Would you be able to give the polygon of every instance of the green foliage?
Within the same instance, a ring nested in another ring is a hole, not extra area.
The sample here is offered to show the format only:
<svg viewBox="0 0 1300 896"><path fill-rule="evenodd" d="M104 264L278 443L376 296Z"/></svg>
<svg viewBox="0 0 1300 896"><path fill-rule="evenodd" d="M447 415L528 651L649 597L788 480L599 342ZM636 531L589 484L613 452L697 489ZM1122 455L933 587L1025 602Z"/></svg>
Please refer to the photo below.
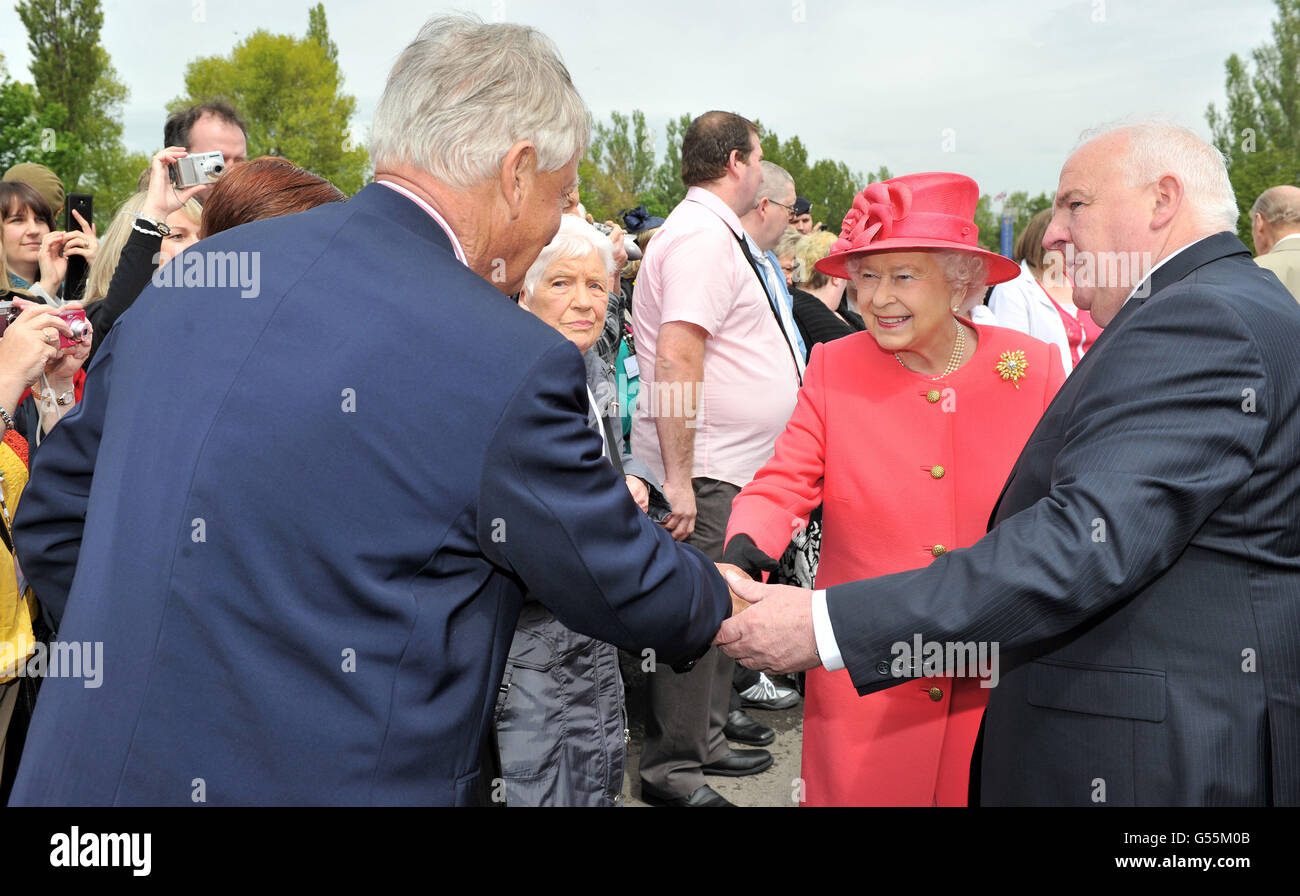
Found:
<svg viewBox="0 0 1300 896"><path fill-rule="evenodd" d="M999 209L995 211L993 205L995 200L986 194L980 196L974 216L974 221L979 230L979 246L996 253L1000 250L1000 240L1001 220L1003 214L1010 214L1012 218L1013 236L1022 232L1030 219L1040 211L1052 206L1054 196L1053 192L1044 192L1031 197L1026 191L1017 191L1008 195Z"/></svg>
<svg viewBox="0 0 1300 896"><path fill-rule="evenodd" d="M14 6L28 33L28 46L32 59L30 68L37 96L36 112L38 119L51 105L63 108L61 129L69 139L59 156L58 172L68 190L93 191L102 186L103 172L93 167L114 156L114 148L121 148L120 108L129 93L118 78L99 39L103 16L99 0L24 0Z"/></svg>
<svg viewBox="0 0 1300 896"><path fill-rule="evenodd" d="M337 64L338 50L337 46L329 36L324 7L321 2L309 10L309 24L307 34L308 40L317 43L325 52L328 59Z"/></svg>
<svg viewBox="0 0 1300 896"><path fill-rule="evenodd" d="M760 122L756 122L760 129L760 138L764 159L781 166L793 177L797 193L811 201L813 221L821 221L827 230L838 234L844 216L852 204L854 196L870 181L860 173L851 171L844 162L822 159L810 164L807 150L797 134L782 142L778 135L763 128ZM878 173L883 173L886 180L889 176L887 169L882 167Z"/></svg>
<svg viewBox="0 0 1300 896"><path fill-rule="evenodd" d="M643 112L634 109L630 117L614 111L610 124L596 123L590 148L578 166L583 202L588 211L601 220L613 217L618 211L644 203L651 214L666 217L684 197L687 190L681 179L681 141L693 118L689 112L667 122L665 153L657 164L653 136L646 126ZM862 175L851 172L844 163L826 159L809 162L807 150L797 135L783 142L775 133L767 133L758 122L764 158L784 167L794 177L798 194L811 199L815 219L823 220L835 233L857 190L866 182ZM884 167L877 175L890 176Z"/></svg>
<svg viewBox="0 0 1300 896"><path fill-rule="evenodd" d="M81 159L85 149L76 138L66 131L67 110L57 102L42 105L33 86L10 79L0 58L0 172L20 162L33 162L45 165L57 172L66 170Z"/></svg>
<svg viewBox="0 0 1300 896"><path fill-rule="evenodd" d="M596 123L587 153L580 162L579 171L583 205L598 221L613 219L619 212L641 204L641 197L649 191L655 171L654 137L646 126L644 113L634 109L630 118L614 111L611 115L611 124Z"/></svg>
<svg viewBox="0 0 1300 896"><path fill-rule="evenodd" d="M1205 114L1216 146L1224 154L1240 212L1237 235L1249 246L1251 242L1250 206L1264 189L1283 184L1300 184L1300 0L1277 0L1278 18L1273 25L1273 42L1256 48L1251 54L1254 71L1234 53L1225 61L1227 102L1222 112L1211 103Z"/></svg>
<svg viewBox="0 0 1300 896"><path fill-rule="evenodd" d="M127 152L122 142L121 106L129 96L98 39L104 18L99 0L24 0L14 6L27 31L33 86L4 79L0 87L0 104L4 110L0 135L0 160L39 162L58 173L68 192L94 193L101 208L111 208L134 191L136 179L147 164L147 158Z"/></svg>
<svg viewBox="0 0 1300 896"><path fill-rule="evenodd" d="M611 219L618 211L644 203L651 214L666 217L685 196L686 189L681 180L681 139L693 119L688 113L668 122L665 154L656 165L652 136L641 111L634 109L630 117L614 111L608 124L596 123L590 148L578 167L584 207L599 220ZM842 221L855 196L866 184L890 179L894 176L885 165L867 175L852 171L845 163L829 159L810 161L808 149L797 134L784 140L757 122L764 158L786 169L795 180L797 194L811 200L813 218L838 235ZM1033 196L1022 190L1011 194L1001 208L995 209L991 197L982 195L975 215L983 247L998 250L1002 207L1012 212L1015 232L1020 232L1033 214L1052 205L1052 193L1046 192Z"/></svg>
<svg viewBox="0 0 1300 896"><path fill-rule="evenodd" d="M681 177L681 145L684 134L693 119L692 114L686 113L669 122L666 127L666 147L664 159L655 169L650 190L644 198L647 209L651 215L666 217L685 197L686 189Z"/></svg>
<svg viewBox="0 0 1300 896"><path fill-rule="evenodd" d="M329 180L347 195L357 192L368 179L369 157L365 148L351 143L349 124L355 109L355 98L341 92L343 79L337 62L337 48L329 38L323 7L319 4L311 10L308 36L302 39L258 30L234 47L230 55L197 58L188 65L185 80L187 95L168 104L171 112L213 99L224 99L232 103L248 126L248 157L266 155L281 156Z"/></svg>

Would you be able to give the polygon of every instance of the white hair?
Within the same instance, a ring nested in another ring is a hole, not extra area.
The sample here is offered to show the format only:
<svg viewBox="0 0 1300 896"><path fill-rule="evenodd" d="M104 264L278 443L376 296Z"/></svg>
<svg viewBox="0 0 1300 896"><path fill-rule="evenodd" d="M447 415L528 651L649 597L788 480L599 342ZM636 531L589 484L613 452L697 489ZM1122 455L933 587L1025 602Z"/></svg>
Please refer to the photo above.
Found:
<svg viewBox="0 0 1300 896"><path fill-rule="evenodd" d="M939 250L935 252L945 279L954 291L961 291L960 305L977 293L982 294L987 287L989 265L986 258L977 254L955 250Z"/></svg>
<svg viewBox="0 0 1300 896"><path fill-rule="evenodd" d="M572 215L561 215L560 230L543 249L525 274L522 290L531 296L535 294L535 288L552 264L558 260L570 258L586 258L593 250L597 253L608 275L615 274L615 263L611 240L589 223Z"/></svg>
<svg viewBox="0 0 1300 896"><path fill-rule="evenodd" d="M376 168L407 163L452 187L466 190L494 176L508 150L521 140L531 140L537 148L539 171L558 171L585 150L589 136L589 114L551 40L534 28L506 23L486 24L470 15L432 17L397 59L375 112L371 130L371 155Z"/></svg>
<svg viewBox="0 0 1300 896"><path fill-rule="evenodd" d="M1127 136L1126 153L1122 163L1130 187L1138 187L1153 183L1166 174L1173 174L1181 181L1186 199L1200 228L1208 233L1237 229L1238 207L1223 155L1218 149L1202 140L1190 129L1164 122L1140 122L1105 126L1084 132L1076 149L1103 137L1119 135Z"/></svg>

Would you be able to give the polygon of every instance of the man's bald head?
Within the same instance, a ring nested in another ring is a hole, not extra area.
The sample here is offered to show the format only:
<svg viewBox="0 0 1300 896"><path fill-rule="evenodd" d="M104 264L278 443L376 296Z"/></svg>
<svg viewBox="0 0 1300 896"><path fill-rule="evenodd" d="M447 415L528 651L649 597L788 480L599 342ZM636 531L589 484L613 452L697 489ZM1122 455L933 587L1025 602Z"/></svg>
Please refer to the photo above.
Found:
<svg viewBox="0 0 1300 896"><path fill-rule="evenodd" d="M1252 234L1257 255L1263 255L1270 251L1279 239L1300 232L1300 187L1289 185L1280 185L1265 190L1256 200L1251 209Z"/></svg>

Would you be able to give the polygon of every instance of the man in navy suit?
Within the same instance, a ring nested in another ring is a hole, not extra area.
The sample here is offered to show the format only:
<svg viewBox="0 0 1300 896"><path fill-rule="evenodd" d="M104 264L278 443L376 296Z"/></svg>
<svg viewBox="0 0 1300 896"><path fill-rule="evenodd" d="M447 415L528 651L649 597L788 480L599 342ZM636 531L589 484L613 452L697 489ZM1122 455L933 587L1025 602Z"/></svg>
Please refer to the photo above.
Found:
<svg viewBox="0 0 1300 896"><path fill-rule="evenodd" d="M14 529L22 565L64 641L103 641L102 688L88 689L72 678L45 681L12 797L15 804L471 804L482 797L481 749L525 588L572 629L669 662L702 654L730 608L726 588L712 564L641 514L589 428L583 360L570 342L507 299L553 234L585 144L588 114L551 42L531 28L450 18L431 20L396 62L371 130L377 181L348 202L230 230L194 247L198 259L257 253L259 288L187 281L148 289L104 342L80 404L41 447Z"/></svg>
<svg viewBox="0 0 1300 896"><path fill-rule="evenodd" d="M834 587L819 593L737 582L738 595L762 602L725 624L718 640L742 663L761 669L846 668L862 694L905 682L910 671L900 646L919 636L956 658L946 645L1000 644L1001 676L987 707L979 768L980 800L988 804L1255 805L1300 803L1300 533L1294 510L1300 503L1300 307L1232 234L1238 215L1222 157L1188 131L1168 126L1138 125L1107 131L1083 144L1065 163L1045 244L1073 260L1074 300L1107 329L1066 382L1022 451L993 516L991 532L970 548L946 553L925 569Z"/></svg>

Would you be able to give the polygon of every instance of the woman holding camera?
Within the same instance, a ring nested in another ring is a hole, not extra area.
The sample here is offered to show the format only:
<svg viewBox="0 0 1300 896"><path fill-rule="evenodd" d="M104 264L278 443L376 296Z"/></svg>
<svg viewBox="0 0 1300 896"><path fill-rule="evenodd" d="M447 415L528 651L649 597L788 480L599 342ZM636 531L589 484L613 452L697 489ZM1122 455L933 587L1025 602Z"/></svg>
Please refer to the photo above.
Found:
<svg viewBox="0 0 1300 896"><path fill-rule="evenodd" d="M0 278L6 291L16 291L56 305L66 273L68 256L79 256L92 263L98 246L95 230L74 209L74 213L85 231L55 231L54 226L54 211L35 188L23 181L0 182L0 211L3 215L3 235L0 240Z"/></svg>
<svg viewBox="0 0 1300 896"><path fill-rule="evenodd" d="M92 356L120 316L129 308L147 285L157 268L197 241L202 209L195 197L207 189L206 185L176 190L170 181L168 168L188 153L181 147L169 147L156 153L151 161L149 183L138 212L128 211L139 199L127 200L112 227L130 227L118 259L106 258L93 266L87 281L98 281L105 265L112 264L114 268L107 290L102 297L87 304L86 311L95 331L91 352Z"/></svg>
<svg viewBox="0 0 1300 896"><path fill-rule="evenodd" d="M18 407L23 395L30 389L38 405L50 400L53 406L49 413L40 413L43 428L48 432L73 404L74 380L89 352L89 331L71 345L73 330L55 309L16 298L13 309L19 314L0 334L0 426L5 431L0 446L0 769L0 806L6 801L35 697L35 680L18 674L35 647L40 621L36 602L30 591L20 593L10 531L13 516L28 475L28 441L16 431L10 409ZM8 314L0 317L0 324L7 320Z"/></svg>

